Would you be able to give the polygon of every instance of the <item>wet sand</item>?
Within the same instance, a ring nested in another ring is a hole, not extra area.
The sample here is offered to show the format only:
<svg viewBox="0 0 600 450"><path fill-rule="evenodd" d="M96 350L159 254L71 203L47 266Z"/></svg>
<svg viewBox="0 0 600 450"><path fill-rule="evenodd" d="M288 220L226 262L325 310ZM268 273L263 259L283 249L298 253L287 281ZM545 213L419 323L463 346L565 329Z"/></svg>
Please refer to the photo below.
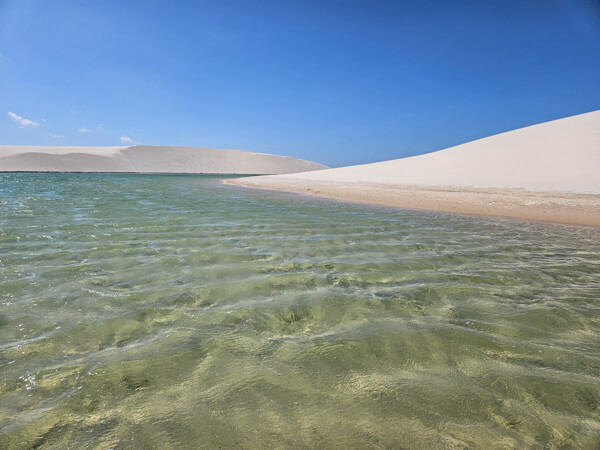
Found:
<svg viewBox="0 0 600 450"><path fill-rule="evenodd" d="M255 177L246 179L226 180L225 183L269 190L277 190L338 200L406 208L508 217L562 223L596 226L600 226L600 195L553 192L532 192L520 190L470 188L457 186L423 186L407 185L361 184L334 182L311 182L309 187L304 183L291 180L261 180L257 183Z"/></svg>

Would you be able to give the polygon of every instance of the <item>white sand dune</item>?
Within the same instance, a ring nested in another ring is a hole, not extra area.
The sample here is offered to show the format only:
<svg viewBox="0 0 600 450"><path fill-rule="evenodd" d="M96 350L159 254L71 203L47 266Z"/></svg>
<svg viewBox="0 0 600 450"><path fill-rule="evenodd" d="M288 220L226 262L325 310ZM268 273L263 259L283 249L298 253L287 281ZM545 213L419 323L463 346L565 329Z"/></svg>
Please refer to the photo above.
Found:
<svg viewBox="0 0 600 450"><path fill-rule="evenodd" d="M226 174L280 174L323 169L325 166L312 162L294 158L229 149L218 149L193 147L148 146L139 145L128 147L61 147L39 146L0 146L0 171L49 172L132 172L155 173L203 173Z"/></svg>
<svg viewBox="0 0 600 450"><path fill-rule="evenodd" d="M396 206L484 214L489 214L595 225L600 225L600 110L507 132L428 154L383 162L303 173L234 180L233 184L302 193L345 200Z"/></svg>

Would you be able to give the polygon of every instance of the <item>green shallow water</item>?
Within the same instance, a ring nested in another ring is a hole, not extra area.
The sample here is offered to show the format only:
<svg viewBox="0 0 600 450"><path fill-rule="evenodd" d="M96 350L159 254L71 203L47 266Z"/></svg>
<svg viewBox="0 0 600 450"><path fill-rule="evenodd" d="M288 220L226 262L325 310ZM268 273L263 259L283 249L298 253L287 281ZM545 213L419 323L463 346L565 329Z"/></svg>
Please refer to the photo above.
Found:
<svg viewBox="0 0 600 450"><path fill-rule="evenodd" d="M222 186L214 176L36 174L0 174L0 447L5 448L195 448L199 447L302 448L598 448L600 439L600 229L362 206Z"/></svg>

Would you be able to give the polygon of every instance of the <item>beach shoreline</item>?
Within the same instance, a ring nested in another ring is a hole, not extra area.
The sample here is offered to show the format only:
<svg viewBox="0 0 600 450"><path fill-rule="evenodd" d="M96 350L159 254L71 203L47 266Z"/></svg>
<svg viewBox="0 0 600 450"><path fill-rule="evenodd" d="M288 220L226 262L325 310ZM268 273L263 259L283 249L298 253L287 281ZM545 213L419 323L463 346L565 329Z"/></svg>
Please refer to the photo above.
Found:
<svg viewBox="0 0 600 450"><path fill-rule="evenodd" d="M370 183L331 182L323 181L260 177L247 177L249 178L224 180L225 184L250 188L308 195L314 197L358 203L410 209L513 218L555 223L600 227L600 195L551 191L530 191L519 189L479 188L462 186L397 185Z"/></svg>
<svg viewBox="0 0 600 450"><path fill-rule="evenodd" d="M600 110L514 130L423 155L373 163L283 175L253 177L242 180L231 180L227 182L242 186L299 193L339 200L406 208L495 216L600 227Z"/></svg>

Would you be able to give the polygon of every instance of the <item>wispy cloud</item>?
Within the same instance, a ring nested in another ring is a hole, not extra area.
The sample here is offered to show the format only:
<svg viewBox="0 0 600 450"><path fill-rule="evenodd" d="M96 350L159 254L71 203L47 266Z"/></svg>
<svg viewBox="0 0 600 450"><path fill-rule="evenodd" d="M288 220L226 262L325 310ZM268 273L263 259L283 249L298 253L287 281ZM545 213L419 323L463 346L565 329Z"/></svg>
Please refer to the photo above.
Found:
<svg viewBox="0 0 600 450"><path fill-rule="evenodd" d="M98 126L97 127L92 129L84 127L79 128L77 131L80 133L91 133L98 132L102 131L102 127Z"/></svg>
<svg viewBox="0 0 600 450"><path fill-rule="evenodd" d="M64 138L64 135L54 134L55 133L50 133L49 136L56 139L63 138Z"/></svg>
<svg viewBox="0 0 600 450"><path fill-rule="evenodd" d="M121 136L120 139L121 143L124 144L134 145L138 145L141 143L134 140L130 137L126 136Z"/></svg>
<svg viewBox="0 0 600 450"><path fill-rule="evenodd" d="M25 118L17 114L12 112L8 112L8 116L14 121L19 124L21 128L23 128L27 126L32 126L34 127L39 126L39 123Z"/></svg>

